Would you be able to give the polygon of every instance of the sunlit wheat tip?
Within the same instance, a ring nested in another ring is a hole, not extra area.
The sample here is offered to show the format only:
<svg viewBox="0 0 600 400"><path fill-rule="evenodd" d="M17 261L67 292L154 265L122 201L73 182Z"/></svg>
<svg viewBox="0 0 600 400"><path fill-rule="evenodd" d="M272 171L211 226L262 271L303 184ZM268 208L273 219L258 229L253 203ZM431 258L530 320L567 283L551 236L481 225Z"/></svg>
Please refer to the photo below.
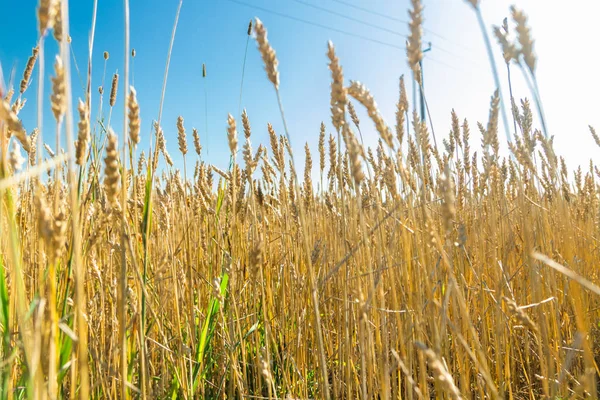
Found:
<svg viewBox="0 0 600 400"><path fill-rule="evenodd" d="M255 31L257 44L263 60L264 65L268 78L274 86L277 91L279 87L279 73L277 69L278 61L274 50L269 43L267 36L267 31L260 19L256 18Z"/></svg>
<svg viewBox="0 0 600 400"><path fill-rule="evenodd" d="M62 5L62 0L56 0L54 4L55 9L54 13L53 30L53 35L56 41L60 43L63 38L63 28L62 13L61 9Z"/></svg>
<svg viewBox="0 0 600 400"><path fill-rule="evenodd" d="M109 105L113 108L116 102L116 99L118 87L119 76L116 72L113 76L109 101Z"/></svg>
<svg viewBox="0 0 600 400"><path fill-rule="evenodd" d="M78 103L79 120L78 125L78 138L76 142L76 163L81 166L84 165L87 155L87 150L90 139L91 141L90 128L90 124L88 112L87 108L85 103L80 99Z"/></svg>
<svg viewBox="0 0 600 400"><path fill-rule="evenodd" d="M39 5L37 10L38 20L38 26L40 34L43 35L45 34L46 30L52 28L52 24L54 21L56 9L56 4L59 0L40 0Z"/></svg>
<svg viewBox="0 0 600 400"><path fill-rule="evenodd" d="M360 121L352 104L352 102L348 102L348 110L352 121L356 127L359 127L360 123Z"/></svg>
<svg viewBox="0 0 600 400"><path fill-rule="evenodd" d="M20 83L20 93L23 94L28 87L32 72L38 57L39 50L38 46L32 49L32 55L28 59L25 70L24 69L23 77Z"/></svg>
<svg viewBox="0 0 600 400"><path fill-rule="evenodd" d="M39 133L39 129L35 128L32 132L28 139L29 145L29 153L28 151L29 159L29 163L32 167L36 164L37 146Z"/></svg>
<svg viewBox="0 0 600 400"><path fill-rule="evenodd" d="M246 174L250 177L252 174L256 166L254 161L252 147L251 142L249 137L246 137L246 140L243 147L243 158L245 163L246 169Z"/></svg>
<svg viewBox="0 0 600 400"><path fill-rule="evenodd" d="M134 146L140 143L140 126L141 125L139 104L138 104L136 91L134 87L130 85L130 90L128 96L128 113L129 133L129 137L131 142Z"/></svg>
<svg viewBox="0 0 600 400"><path fill-rule="evenodd" d="M119 193L119 184L121 177L119 169L118 154L118 139L114 132L109 128L107 139L106 155L104 159L105 167L104 189L109 203L113 205L117 203L117 197Z"/></svg>
<svg viewBox="0 0 600 400"><path fill-rule="evenodd" d="M350 165L350 171L353 178L357 186L362 182L365 177L361 165L361 161L360 157L364 156L362 148L355 136L347 125L345 125L343 135L348 153L349 157Z"/></svg>
<svg viewBox="0 0 600 400"><path fill-rule="evenodd" d="M227 135L229 147L230 150L232 155L235 155L237 152L238 141L237 137L236 122L234 117L230 114L228 116L228 120Z"/></svg>
<svg viewBox="0 0 600 400"><path fill-rule="evenodd" d="M511 11L513 19L516 24L517 37L521 47L520 52L523 56L525 62L532 74L535 74L536 61L536 57L534 53L534 41L531 35L530 29L527 23L527 17L523 11L518 9L514 6L511 6Z"/></svg>
<svg viewBox="0 0 600 400"><path fill-rule="evenodd" d="M350 85L348 88L348 93L362 104L367 110L369 116L375 124L377 130L383 139L390 148L394 149L393 137L389 127L385 123L379 112L376 102L366 87L359 82L355 81L351 81Z"/></svg>
<svg viewBox="0 0 600 400"><path fill-rule="evenodd" d="M188 150L185 130L184 125L184 121L182 116L179 116L177 120L178 140L179 149L181 153L185 156L186 155Z"/></svg>
<svg viewBox="0 0 600 400"><path fill-rule="evenodd" d="M245 138L249 138L251 135L251 128L249 120L249 118L245 109L244 109L242 113L242 121L243 125L244 133Z"/></svg>
<svg viewBox="0 0 600 400"><path fill-rule="evenodd" d="M411 0L412 8L409 12L410 19L409 26L409 35L406 48L409 66L413 72L414 76L418 83L421 83L421 77L420 66L419 64L423 57L422 48L422 31L423 17L422 15L423 7L420 0Z"/></svg>
<svg viewBox="0 0 600 400"><path fill-rule="evenodd" d="M588 126L588 127L593 138L596 144L600 147L600 138L596 132L595 128L593 126L589 125Z"/></svg>
<svg viewBox="0 0 600 400"><path fill-rule="evenodd" d="M406 114L408 110L408 102L404 80L403 74L400 78L399 86L400 88L400 95L399 100L397 104L396 115L396 136L400 144L402 144L404 136L405 130L405 126Z"/></svg>
<svg viewBox="0 0 600 400"><path fill-rule="evenodd" d="M193 136L193 141L195 150L198 156L202 155L201 154L202 146L201 147L200 137L196 128L193 128L193 132L192 130Z"/></svg>
<svg viewBox="0 0 600 400"><path fill-rule="evenodd" d="M331 84L331 95L330 99L332 119L332 123L339 132L345 122L345 108L347 101L347 91L344 84L343 70L336 55L333 43L329 40L328 45L327 56L329 60L329 68L331 72L332 81Z"/></svg>
<svg viewBox="0 0 600 400"><path fill-rule="evenodd" d="M66 92L65 73L62 59L58 56L56 56L55 65L54 64L55 75L52 79L52 84L51 107L56 120L61 120L66 111L67 106L66 103Z"/></svg>
<svg viewBox="0 0 600 400"><path fill-rule="evenodd" d="M321 173L324 171L325 165L325 124L321 121L320 129L318 146L319 154L319 165Z"/></svg>
<svg viewBox="0 0 600 400"><path fill-rule="evenodd" d="M503 56L506 64L509 64L511 60L516 59L518 56L517 51L513 43L509 41L507 33L496 26L493 27L494 35L496 36L497 40L501 47L503 52Z"/></svg>

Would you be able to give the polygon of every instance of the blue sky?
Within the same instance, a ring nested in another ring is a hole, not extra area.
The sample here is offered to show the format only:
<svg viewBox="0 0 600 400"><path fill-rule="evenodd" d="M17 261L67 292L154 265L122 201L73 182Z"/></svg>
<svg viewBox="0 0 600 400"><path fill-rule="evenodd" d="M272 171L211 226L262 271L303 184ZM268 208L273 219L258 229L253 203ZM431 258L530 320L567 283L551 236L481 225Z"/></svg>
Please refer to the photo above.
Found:
<svg viewBox="0 0 600 400"><path fill-rule="evenodd" d="M330 133L329 98L330 77L325 54L328 39L334 42L347 79L360 80L370 89L388 123L393 125L399 75L410 76L403 49L408 26L399 20L407 20L408 0L212 0L202 1L184 0L173 51L162 122L169 151L180 166L181 160L177 147L176 122L178 114L184 117L191 147L191 128L198 127L204 147L205 159L222 167L227 165L226 113L238 114L241 74L249 20L257 15L266 24L280 63L281 91L295 151L300 153L306 140L315 154L320 122L325 121ZM550 133L556 136L555 143L559 153L565 155L571 169L600 154L588 132L587 124L600 128L600 59L594 43L600 35L600 25L595 21L600 13L600 4L595 1L484 0L483 11L487 25L500 24L514 2L529 15L539 61L538 76ZM450 112L453 107L461 119L467 117L471 123L474 146L479 143L475 122L487 122L489 99L494 89L493 78L475 15L466 2L459 0L425 0L425 41L431 41L433 49L426 57L424 66L426 92L438 140L450 130ZM131 0L131 46L136 49L133 74L142 116L142 149L148 148L151 121L157 118L166 56L178 0ZM0 14L5 15L0 40L0 60L7 81L13 68L18 82L37 35L34 0L0 0ZM275 95L265 73L253 39L249 44L242 103L248 112L253 130L253 144L268 143L266 124L271 121L278 132L283 133ZM99 0L93 63L93 94L101 83L104 62L102 52L110 51L105 87L107 92L112 73L123 70L123 2L118 0ZM87 45L93 5L91 0L70 0L70 20L73 51L84 81L87 62ZM35 78L26 95L30 102L21 113L28 131L35 127ZM364 111L357 106L367 144L374 145L378 137ZM120 90L111 125L118 134L122 134L122 94ZM54 148L50 108L45 110L45 140ZM531 97L515 68L515 97ZM46 44L46 69L48 73L57 48L51 39ZM75 100L83 94L74 64L71 64ZM332 28L325 29L268 12L260 8ZM505 69L498 49L496 59L504 85ZM202 62L207 64L208 76L204 82L201 75ZM316 5L347 17L325 12L302 3ZM388 16L383 17L354 8L350 4ZM208 120L205 116L205 84L208 95ZM336 31L340 30L375 40L369 41ZM92 116L96 117L98 101L95 97ZM46 74L45 91L50 89L49 74Z"/></svg>

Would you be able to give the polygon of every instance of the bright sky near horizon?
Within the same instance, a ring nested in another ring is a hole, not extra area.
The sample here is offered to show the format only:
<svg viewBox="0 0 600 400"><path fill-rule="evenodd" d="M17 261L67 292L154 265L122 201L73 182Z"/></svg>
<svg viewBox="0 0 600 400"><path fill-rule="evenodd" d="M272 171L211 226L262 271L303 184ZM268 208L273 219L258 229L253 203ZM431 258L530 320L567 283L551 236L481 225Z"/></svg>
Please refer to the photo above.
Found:
<svg viewBox="0 0 600 400"><path fill-rule="evenodd" d="M333 40L347 79L360 80L371 90L388 124L393 126L399 75L410 76L404 49L410 0L184 0L174 45L162 119L168 148L178 166L183 165L177 148L176 121L178 114L184 117L191 151L191 127L198 127L204 147L204 159L224 168L229 160L226 133L227 113L239 116L240 86L249 19L258 16L265 24L279 60L282 98L295 151L301 154L307 141L315 157L320 121L326 121L328 132L332 132L329 108L330 75L327 67L326 42ZM538 80L550 134L555 136L555 147L558 153L565 156L572 171L600 154L586 126L593 125L600 131L600 56L595 45L600 35L600 2L592 0L483 0L482 9L486 25L500 24L513 3L528 14L538 58ZM424 61L426 94L438 140L449 133L451 108L471 123L474 148L480 144L475 122L487 123L489 103L495 86L484 43L474 12L464 0L425 0L425 41L433 44ZM157 118L166 57L178 0L131 0L131 46L137 51L130 77L138 93L142 120L142 149L148 148L152 120ZM0 15L4 15L0 40L0 61L6 82L14 69L14 81L19 82L26 62L37 39L36 0L0 0ZM253 145L268 144L267 122L272 122L277 132L284 133L275 95L265 73L254 40L250 38L241 105L250 115ZM123 70L123 2L119 0L99 0L93 62L94 119L98 104L97 87L101 85L104 65L103 51L111 52L106 71L105 94L114 72ZM70 0L70 18L73 53L83 81L87 67L88 37L91 25L93 0ZM58 49L51 39L46 44L46 62L44 140L54 147L49 97L51 64ZM37 69L32 84L26 93L29 100L21 115L28 131L35 128ZM358 108L366 144L374 146L378 137L365 112ZM499 49L492 37L496 60L507 107L506 69ZM120 135L122 124L123 97L120 89L111 124ZM513 68L515 98L531 97L517 69ZM74 102L83 94L80 78L72 62ZM202 80L202 63L206 63L208 76ZM499 138L504 139L502 126Z"/></svg>

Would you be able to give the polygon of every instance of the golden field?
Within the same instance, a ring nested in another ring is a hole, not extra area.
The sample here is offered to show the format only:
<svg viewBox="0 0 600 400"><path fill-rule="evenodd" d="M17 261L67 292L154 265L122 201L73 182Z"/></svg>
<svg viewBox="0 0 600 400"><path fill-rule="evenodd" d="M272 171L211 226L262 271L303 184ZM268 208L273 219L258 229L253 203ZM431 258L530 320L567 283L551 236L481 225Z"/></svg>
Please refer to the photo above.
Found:
<svg viewBox="0 0 600 400"><path fill-rule="evenodd" d="M326 68L331 71L331 134L321 125L317 153L293 154L291 143L301 140L288 134L280 94L277 56L259 19L253 21L247 33L254 37L280 108L284 132L268 127L270 143L252 144L251 120L246 113L223 122L231 152L230 167L225 171L205 162L198 132L186 128L183 116L176 121L156 121L150 143L140 143L140 118L146 118L129 83L130 62L135 56L126 40L124 73L102 83L100 110L90 112L91 76L87 76L86 99L72 99L67 2L42 0L37 11L40 39L20 80L0 90L0 399L162 399L229 398L272 399L313 398L326 399L597 398L600 355L600 303L598 238L600 234L600 170L592 163L570 171L547 135L535 74L536 58L526 15L513 7L510 23L496 29L497 44L488 49L504 58L507 70L522 71L531 84L531 100L492 95L486 124L471 124L453 112L449 135L436 136L410 106L404 84L420 77L422 2L411 0L407 59L413 76L400 78L395 126L387 126L366 86L346 79L332 43L328 43ZM52 78L52 96L38 96L38 108L49 101L56 124L26 132L18 115L23 107L35 107L35 87L28 87L33 73L43 76L44 61ZM184 168L175 169L162 131L166 125L176 128ZM499 128L503 113L508 116L511 139L508 155L500 151ZM381 137L376 148L364 148L361 127L372 124ZM121 105L126 116L123 127L109 126L115 104ZM58 40L61 54L43 54L45 41ZM462 5L480 14L478 0L469 0ZM365 108L370 120L359 120L354 107ZM471 149L474 137L481 145ZM600 138L589 128L600 147Z"/></svg>

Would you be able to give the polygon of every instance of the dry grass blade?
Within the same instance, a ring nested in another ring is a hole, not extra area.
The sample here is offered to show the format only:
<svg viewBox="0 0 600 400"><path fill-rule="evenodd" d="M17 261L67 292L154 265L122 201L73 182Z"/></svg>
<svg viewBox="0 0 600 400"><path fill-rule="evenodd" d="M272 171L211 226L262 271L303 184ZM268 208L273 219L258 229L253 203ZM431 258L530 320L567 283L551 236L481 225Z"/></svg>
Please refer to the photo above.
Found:
<svg viewBox="0 0 600 400"><path fill-rule="evenodd" d="M532 257L539 261L543 262L546 265L578 283L595 294L600 296L600 287L591 282L585 278L581 276L572 270L558 263L546 256L542 254L537 252L533 252Z"/></svg>

